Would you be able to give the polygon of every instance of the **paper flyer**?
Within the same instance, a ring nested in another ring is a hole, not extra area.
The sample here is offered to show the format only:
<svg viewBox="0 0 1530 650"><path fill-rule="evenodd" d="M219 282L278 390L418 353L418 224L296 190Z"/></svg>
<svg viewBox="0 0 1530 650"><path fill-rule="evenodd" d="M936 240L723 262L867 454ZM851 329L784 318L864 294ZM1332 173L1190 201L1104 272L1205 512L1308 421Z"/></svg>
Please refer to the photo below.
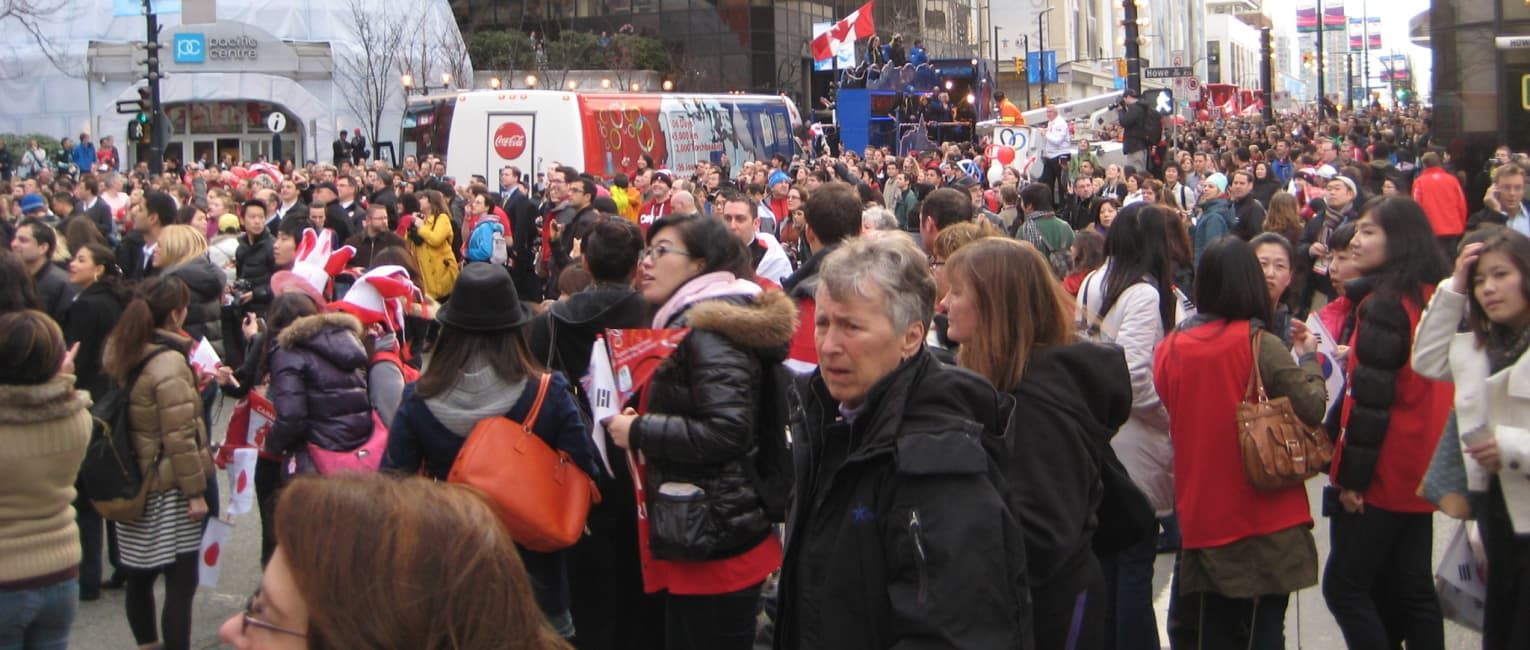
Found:
<svg viewBox="0 0 1530 650"><path fill-rule="evenodd" d="M212 374L223 365L221 359L207 339L203 336L192 348L189 355L189 363L198 374Z"/></svg>

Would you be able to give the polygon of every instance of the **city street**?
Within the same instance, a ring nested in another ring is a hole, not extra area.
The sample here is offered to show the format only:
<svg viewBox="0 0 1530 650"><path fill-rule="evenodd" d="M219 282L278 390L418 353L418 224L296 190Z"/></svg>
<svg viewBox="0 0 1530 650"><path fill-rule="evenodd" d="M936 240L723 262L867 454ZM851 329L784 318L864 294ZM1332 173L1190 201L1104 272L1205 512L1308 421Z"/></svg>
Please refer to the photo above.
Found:
<svg viewBox="0 0 1530 650"><path fill-rule="evenodd" d="M199 589L194 610L193 648L219 648L218 629L225 620L241 611L246 599L259 583L259 519L255 512L239 517L234 534L224 551L222 575L217 589ZM131 636L124 613L123 591L104 591L101 600L82 604L74 625L72 647L91 650L132 647ZM1287 647L1317 650L1339 650L1344 648L1342 636L1325 605L1319 587L1312 587L1302 592L1289 609L1286 623ZM1160 641L1166 649L1169 641L1163 627L1167 618L1170 574L1173 566L1173 555L1159 555L1155 569L1155 606L1160 627ZM1445 628L1447 649L1462 650L1480 647L1480 635L1447 621ZM1455 529L1455 521L1436 514L1434 554L1437 560ZM1327 521L1319 516L1316 521L1315 535L1320 559L1326 558L1328 542ZM226 425L232 401L225 400L215 431L219 436ZM1313 504L1320 503L1321 477L1309 483L1309 498ZM229 492L225 476L220 474L220 491L225 501Z"/></svg>

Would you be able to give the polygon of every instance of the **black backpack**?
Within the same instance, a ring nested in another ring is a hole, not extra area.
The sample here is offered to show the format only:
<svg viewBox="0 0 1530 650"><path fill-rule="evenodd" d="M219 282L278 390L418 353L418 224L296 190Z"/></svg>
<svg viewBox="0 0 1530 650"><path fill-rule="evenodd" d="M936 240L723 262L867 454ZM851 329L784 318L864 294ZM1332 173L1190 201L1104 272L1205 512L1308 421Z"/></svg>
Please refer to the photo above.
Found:
<svg viewBox="0 0 1530 650"><path fill-rule="evenodd" d="M764 380L759 392L760 406L756 430L760 432L755 449L746 463L746 471L762 502L764 512L772 522L784 523L791 504L794 475L793 457L787 437L789 428L787 393L793 379L790 373L781 363L763 360Z"/></svg>
<svg viewBox="0 0 1530 650"><path fill-rule="evenodd" d="M152 353L133 369L126 384L112 387L91 409L94 425L80 473L80 482L85 495L102 516L113 521L135 521L142 517L147 484L140 469L129 422L129 408L132 388L148 363L161 354L173 351L167 347Z"/></svg>

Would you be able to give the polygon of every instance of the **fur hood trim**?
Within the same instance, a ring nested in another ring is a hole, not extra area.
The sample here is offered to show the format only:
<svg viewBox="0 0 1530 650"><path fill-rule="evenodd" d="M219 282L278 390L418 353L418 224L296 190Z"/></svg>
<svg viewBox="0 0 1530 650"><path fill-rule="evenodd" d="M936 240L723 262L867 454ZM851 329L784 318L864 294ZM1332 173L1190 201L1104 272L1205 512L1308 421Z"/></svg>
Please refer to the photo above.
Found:
<svg viewBox="0 0 1530 650"><path fill-rule="evenodd" d="M364 332L361 322L355 317L347 313L333 312L335 313L321 313L300 318L293 322L278 335L277 344L285 348L291 348L314 337L324 330L331 327L339 328L351 332L359 340Z"/></svg>
<svg viewBox="0 0 1530 650"><path fill-rule="evenodd" d="M57 420L71 416L92 406L87 392L74 389L76 377L71 374L58 374L46 382L32 385L0 385L0 424L32 424Z"/></svg>
<svg viewBox="0 0 1530 650"><path fill-rule="evenodd" d="M713 331L742 345L753 348L765 349L788 345L800 323L796 303L781 290L770 289L747 303L730 300L707 300L690 307L686 312L686 325L693 328Z"/></svg>

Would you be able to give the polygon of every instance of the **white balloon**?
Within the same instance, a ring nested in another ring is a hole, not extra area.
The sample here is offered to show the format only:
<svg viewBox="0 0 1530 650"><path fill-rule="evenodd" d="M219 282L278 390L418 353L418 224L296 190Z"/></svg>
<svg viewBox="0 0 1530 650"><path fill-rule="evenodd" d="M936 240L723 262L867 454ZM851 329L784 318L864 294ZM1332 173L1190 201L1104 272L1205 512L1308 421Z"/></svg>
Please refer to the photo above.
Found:
<svg viewBox="0 0 1530 650"><path fill-rule="evenodd" d="M987 177L990 185L994 185L1000 182L1002 178L1003 166L996 159L992 161L987 173Z"/></svg>

